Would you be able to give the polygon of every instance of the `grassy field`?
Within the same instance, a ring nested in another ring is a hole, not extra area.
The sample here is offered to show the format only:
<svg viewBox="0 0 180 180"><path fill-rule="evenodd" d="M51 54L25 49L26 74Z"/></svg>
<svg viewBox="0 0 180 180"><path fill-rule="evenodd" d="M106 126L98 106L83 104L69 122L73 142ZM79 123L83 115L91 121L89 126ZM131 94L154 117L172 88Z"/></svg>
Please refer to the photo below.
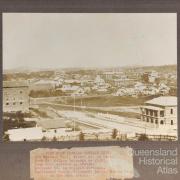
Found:
<svg viewBox="0 0 180 180"><path fill-rule="evenodd" d="M83 109L79 107L75 107L75 110L78 111L90 112L97 113L106 113L122 116L122 117L133 118L140 119L140 115L139 113L131 112L124 112L110 111L99 109L98 107L93 109L92 108L88 108L88 107L84 109ZM48 106L53 108L57 110L69 110L73 111L74 109L74 107L72 106L68 107L61 104L58 105L56 104L49 105L45 104L41 104L40 107L43 108L43 107L45 108L49 107Z"/></svg>
<svg viewBox="0 0 180 180"><path fill-rule="evenodd" d="M155 97L156 96L142 97L137 97L139 98L133 97L124 97L106 96L98 96L94 97L76 97L75 102L75 109L78 111L87 111L97 113L99 112L112 114L130 118L134 118L138 119L140 118L140 114L135 112L130 111L122 112L110 110L110 108L108 111L107 107L114 107L133 106L139 106L143 104L144 104L144 102L151 99ZM62 101L58 101L52 102L51 107L52 107L58 110L72 110L73 112L74 108L73 106L74 104L74 98L72 97L66 97L66 103L62 103ZM40 105L43 106L49 106L44 104L42 104ZM81 104L83 106L85 106L85 108L81 108ZM104 109L101 107L106 107L105 109ZM70 105L68 106L65 105Z"/></svg>
<svg viewBox="0 0 180 180"><path fill-rule="evenodd" d="M82 104L83 106L98 107L98 106L100 107L117 106L136 106L141 105L146 101L151 99L155 97L154 96L144 97L137 97L139 98L134 97L130 97L108 96L108 95L106 96L89 97L85 97L79 98L81 97L76 97L75 102L76 106L80 106ZM74 103L74 99L72 97L68 97L66 103L68 105L73 105Z"/></svg>

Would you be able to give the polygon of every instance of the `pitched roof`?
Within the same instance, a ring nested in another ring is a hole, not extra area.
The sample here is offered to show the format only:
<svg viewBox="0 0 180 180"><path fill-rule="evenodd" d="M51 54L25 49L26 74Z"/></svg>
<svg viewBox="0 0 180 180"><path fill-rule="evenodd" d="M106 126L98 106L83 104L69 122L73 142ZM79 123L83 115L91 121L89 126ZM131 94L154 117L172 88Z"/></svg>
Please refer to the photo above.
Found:
<svg viewBox="0 0 180 180"><path fill-rule="evenodd" d="M41 140L43 136L42 129L41 127L30 127L32 128L28 128L12 129L9 130L5 133L9 134L9 137L11 141L23 141L24 139L29 140Z"/></svg>
<svg viewBox="0 0 180 180"><path fill-rule="evenodd" d="M156 105L165 106L177 106L177 97L173 96L160 96L162 97L158 97L148 101L146 101L146 104Z"/></svg>

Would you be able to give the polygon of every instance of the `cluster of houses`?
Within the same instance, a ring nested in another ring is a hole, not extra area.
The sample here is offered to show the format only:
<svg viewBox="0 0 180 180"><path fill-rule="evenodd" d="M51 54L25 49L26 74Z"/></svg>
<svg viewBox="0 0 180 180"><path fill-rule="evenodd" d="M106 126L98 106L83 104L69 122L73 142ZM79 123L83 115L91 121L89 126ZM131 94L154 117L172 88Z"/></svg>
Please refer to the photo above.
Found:
<svg viewBox="0 0 180 180"><path fill-rule="evenodd" d="M168 95L172 86L169 86L166 80L159 81L160 76L158 72L154 71L149 72L128 74L121 71L115 72L112 71L108 72L95 73L91 75L87 74L82 75L77 73L71 76L64 72L56 74L53 78L49 79L37 80L30 82L30 90L36 91L41 90L49 90L60 91L67 95L75 96L79 96L99 94L111 94L115 96L137 96L142 95L146 96L151 95ZM176 75L169 73L164 76L164 78L170 77L173 78L173 81L176 81Z"/></svg>
<svg viewBox="0 0 180 180"><path fill-rule="evenodd" d="M37 79L35 78L28 81L3 81L3 88L6 89L3 93L3 96L6 97L3 102L4 110L13 107L17 106L17 110L20 104L24 109L29 100L24 100L24 96L28 96L29 92L34 91L62 92L62 95L67 96L76 96L97 95L106 94L116 96L136 96L165 95L169 95L170 91L171 91L173 86L177 89L177 85L172 83L177 81L177 77L175 73L169 73L162 75L165 80L159 81L156 80L161 76L158 72L154 71L141 73L134 72L112 71L98 72L90 74L86 73L81 74L78 72L73 74L69 72L60 71L56 73L48 79ZM16 100L16 95L19 96L23 95L21 99ZM15 94L14 97L9 97ZM25 108L24 111L28 109ZM169 83L168 85L167 80Z"/></svg>
<svg viewBox="0 0 180 180"><path fill-rule="evenodd" d="M133 86L135 87L124 88L126 87L122 88L119 88L116 93L112 94L115 96L137 96L141 95L145 96L152 95L167 95L169 93L170 89L170 86L169 88L166 84L162 83L158 84L160 85L147 85L143 83L139 82L138 82Z"/></svg>
<svg viewBox="0 0 180 180"><path fill-rule="evenodd" d="M76 96L90 95L103 94L111 94L117 96L122 96L153 95L159 94L162 95L168 95L169 91L173 90L175 96L177 89L177 73L175 70L173 71L162 72L157 70L148 70L141 68L128 68L124 69L120 68L100 69L101 70L95 69L91 70L91 72L87 71L77 70L78 71L66 70L56 70L51 72L49 76L44 76L41 71L37 77L38 72L36 72L36 76L33 77L33 75L28 78L26 76L26 80L29 81L29 91L53 91L64 92L61 94ZM20 78L23 79L23 77Z"/></svg>

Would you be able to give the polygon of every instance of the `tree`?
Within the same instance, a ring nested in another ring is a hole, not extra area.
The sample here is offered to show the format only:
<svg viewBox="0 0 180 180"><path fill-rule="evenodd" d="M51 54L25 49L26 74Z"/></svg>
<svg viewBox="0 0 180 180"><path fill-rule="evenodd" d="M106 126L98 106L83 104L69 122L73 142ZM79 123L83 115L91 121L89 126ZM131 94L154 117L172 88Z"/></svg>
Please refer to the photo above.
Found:
<svg viewBox="0 0 180 180"><path fill-rule="evenodd" d="M149 140L149 139L146 134L141 134L138 139L140 141L145 141Z"/></svg>
<svg viewBox="0 0 180 180"><path fill-rule="evenodd" d="M118 133L117 129L113 129L112 134L112 139L116 139L116 138L118 134Z"/></svg>
<svg viewBox="0 0 180 180"><path fill-rule="evenodd" d="M46 141L46 137L44 135L42 138L42 141Z"/></svg>
<svg viewBox="0 0 180 180"><path fill-rule="evenodd" d="M9 136L8 134L5 134L3 138L5 142L6 141L10 141Z"/></svg>
<svg viewBox="0 0 180 180"><path fill-rule="evenodd" d="M16 116L18 120L18 122L23 122L24 120L24 115L21 111L17 111L16 114Z"/></svg>
<svg viewBox="0 0 180 180"><path fill-rule="evenodd" d="M99 136L99 134L95 134L96 139L98 140Z"/></svg>
<svg viewBox="0 0 180 180"><path fill-rule="evenodd" d="M55 135L53 138L53 141L57 141L57 139Z"/></svg>
<svg viewBox="0 0 180 180"><path fill-rule="evenodd" d="M82 141L84 141L84 133L82 132L80 132L79 136L79 140Z"/></svg>

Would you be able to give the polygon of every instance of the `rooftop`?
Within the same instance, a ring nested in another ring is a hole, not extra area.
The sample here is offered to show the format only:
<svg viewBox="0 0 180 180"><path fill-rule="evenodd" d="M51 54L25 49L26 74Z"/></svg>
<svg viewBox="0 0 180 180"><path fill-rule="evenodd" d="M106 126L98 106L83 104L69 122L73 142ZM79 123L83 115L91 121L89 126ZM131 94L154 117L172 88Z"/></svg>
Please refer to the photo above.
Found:
<svg viewBox="0 0 180 180"><path fill-rule="evenodd" d="M141 106L141 108L149 109L154 110L165 110L162 108L154 106L148 106L150 105L146 106Z"/></svg>
<svg viewBox="0 0 180 180"><path fill-rule="evenodd" d="M158 97L148 101L146 101L146 104L156 105L165 106L177 106L177 97L173 96L160 96L162 97Z"/></svg>
<svg viewBox="0 0 180 180"><path fill-rule="evenodd" d="M9 134L9 137L11 141L23 141L24 139L29 140L39 140L37 139L41 140L43 136L42 129L41 127L34 127L30 128L25 128L15 129L11 129L6 132L6 134Z"/></svg>

